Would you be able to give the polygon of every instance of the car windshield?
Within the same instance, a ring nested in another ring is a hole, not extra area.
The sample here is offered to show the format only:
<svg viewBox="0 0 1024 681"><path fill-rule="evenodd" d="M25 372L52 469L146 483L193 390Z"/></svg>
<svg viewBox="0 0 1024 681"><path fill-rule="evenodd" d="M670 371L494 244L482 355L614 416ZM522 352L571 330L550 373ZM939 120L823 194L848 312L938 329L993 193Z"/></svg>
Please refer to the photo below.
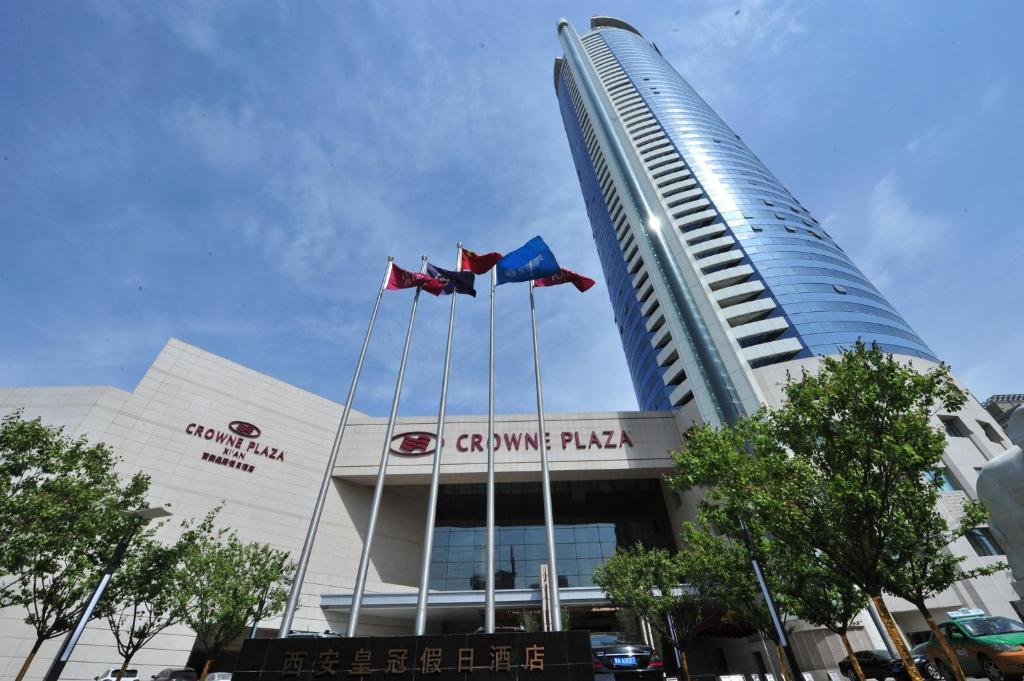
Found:
<svg viewBox="0 0 1024 681"><path fill-rule="evenodd" d="M887 650L865 650L863 651L859 651L855 653L858 659L867 659L869 660L875 658L890 659L891 657Z"/></svg>
<svg viewBox="0 0 1024 681"><path fill-rule="evenodd" d="M634 639L623 633L612 632L608 633L591 633L591 642L592 646L600 646L620 644L630 644L635 643Z"/></svg>
<svg viewBox="0 0 1024 681"><path fill-rule="evenodd" d="M974 636L983 636L1004 634L1011 633L1024 633L1024 625L1020 622L1004 617L990 617L986 618L973 620L967 620L960 622L961 626Z"/></svg>

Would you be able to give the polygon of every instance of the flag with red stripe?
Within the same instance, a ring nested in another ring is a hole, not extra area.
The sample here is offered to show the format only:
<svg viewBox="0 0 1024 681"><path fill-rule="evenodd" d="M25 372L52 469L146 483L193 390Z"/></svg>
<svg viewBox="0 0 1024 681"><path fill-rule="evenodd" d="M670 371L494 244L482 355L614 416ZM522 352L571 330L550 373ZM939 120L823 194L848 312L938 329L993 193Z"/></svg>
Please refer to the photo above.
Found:
<svg viewBox="0 0 1024 681"><path fill-rule="evenodd" d="M420 288L435 296L439 296L444 291L444 284L439 280L422 273L408 271L393 264L390 272L386 289L391 290L396 290L410 288Z"/></svg>
<svg viewBox="0 0 1024 681"><path fill-rule="evenodd" d="M594 280L565 268L561 268L558 272L550 276L534 280L535 287L545 287L558 285L566 283L572 283L580 292L584 292L590 288L595 284Z"/></svg>

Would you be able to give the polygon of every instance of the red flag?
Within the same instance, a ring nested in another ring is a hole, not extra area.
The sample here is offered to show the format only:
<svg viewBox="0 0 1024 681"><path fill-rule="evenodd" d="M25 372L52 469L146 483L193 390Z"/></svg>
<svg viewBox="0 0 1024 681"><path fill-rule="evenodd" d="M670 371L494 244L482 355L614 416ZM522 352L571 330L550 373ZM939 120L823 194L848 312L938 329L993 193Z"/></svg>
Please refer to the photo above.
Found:
<svg viewBox="0 0 1024 681"><path fill-rule="evenodd" d="M460 265L461 269L470 271L478 275L483 274L491 270L494 266L503 256L501 253L493 252L480 255L467 249L462 249L462 261Z"/></svg>
<svg viewBox="0 0 1024 681"><path fill-rule="evenodd" d="M424 290L436 296L440 295L444 288L443 283L439 280L424 274L409 271L392 264L386 289L391 290L403 289L416 287Z"/></svg>
<svg viewBox="0 0 1024 681"><path fill-rule="evenodd" d="M558 273L544 278L534 280L534 285L537 287L553 286L566 283L572 283L580 292L584 292L590 288L595 284L594 280L562 267Z"/></svg>

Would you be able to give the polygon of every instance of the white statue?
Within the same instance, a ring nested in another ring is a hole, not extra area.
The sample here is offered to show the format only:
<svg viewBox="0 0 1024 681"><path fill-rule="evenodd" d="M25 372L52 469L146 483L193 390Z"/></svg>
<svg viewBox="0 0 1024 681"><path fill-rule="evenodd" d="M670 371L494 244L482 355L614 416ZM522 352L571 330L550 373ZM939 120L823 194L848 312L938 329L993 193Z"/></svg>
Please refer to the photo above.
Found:
<svg viewBox="0 0 1024 681"><path fill-rule="evenodd" d="M1015 445L988 462L980 472L977 481L978 498L984 502L990 514L989 526L991 533L1004 550L1013 575L1013 585L1020 596L1024 599L1024 450L1020 447L1024 439L1024 404L1011 415L1006 431Z"/></svg>

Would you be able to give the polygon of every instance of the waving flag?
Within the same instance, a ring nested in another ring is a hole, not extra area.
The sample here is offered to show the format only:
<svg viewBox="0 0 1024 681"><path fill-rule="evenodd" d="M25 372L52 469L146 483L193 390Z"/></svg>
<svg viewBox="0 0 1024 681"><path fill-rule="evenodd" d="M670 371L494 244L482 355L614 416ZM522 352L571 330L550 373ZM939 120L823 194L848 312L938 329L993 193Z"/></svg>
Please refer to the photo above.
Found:
<svg viewBox="0 0 1024 681"><path fill-rule="evenodd" d="M496 264L497 270L497 284L516 282L525 282L554 275L559 272L560 267L554 255L541 237L537 236L518 249L507 254Z"/></svg>
<svg viewBox="0 0 1024 681"><path fill-rule="evenodd" d="M502 257L502 253L494 252L483 254L478 254L467 249L462 249L462 261L460 264L461 269L466 270L478 275L488 272Z"/></svg>
<svg viewBox="0 0 1024 681"><path fill-rule="evenodd" d="M444 291L444 284L436 278L421 273L413 272L401 268L396 265L392 265L386 289L393 290L412 288L420 288L435 296L439 296Z"/></svg>
<svg viewBox="0 0 1024 681"><path fill-rule="evenodd" d="M448 294L458 293L465 294L475 297L476 293L474 286L475 275L471 272L462 271L456 272L440 268L428 263L427 268L427 274L442 283L443 287L443 293Z"/></svg>
<svg viewBox="0 0 1024 681"><path fill-rule="evenodd" d="M590 288L595 284L594 280L567 269L562 268L556 274L535 280L533 284L537 287L544 287L553 286L566 283L572 283L580 292L584 292Z"/></svg>

